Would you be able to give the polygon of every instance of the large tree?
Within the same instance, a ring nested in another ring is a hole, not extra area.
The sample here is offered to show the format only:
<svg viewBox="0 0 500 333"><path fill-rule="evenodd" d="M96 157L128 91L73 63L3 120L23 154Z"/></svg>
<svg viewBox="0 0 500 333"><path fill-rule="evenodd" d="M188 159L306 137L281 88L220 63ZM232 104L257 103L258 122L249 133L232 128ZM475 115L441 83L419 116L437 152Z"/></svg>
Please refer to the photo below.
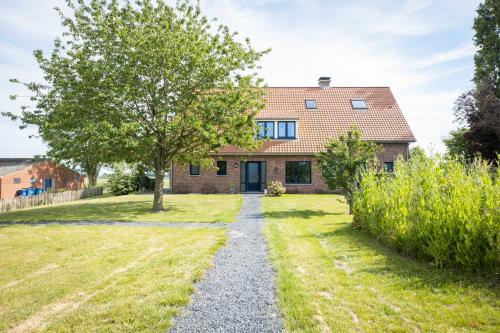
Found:
<svg viewBox="0 0 500 333"><path fill-rule="evenodd" d="M476 83L476 86L487 83L492 87L497 97L500 98L500 1L496 0L485 0L484 3L479 4L473 26L475 31L474 40L475 44L478 49L474 58L475 64L474 82Z"/></svg>
<svg viewBox="0 0 500 333"><path fill-rule="evenodd" d="M113 118L114 110L112 99L107 93L107 84L104 75L103 62L95 59L92 50L85 45L74 43L64 43L58 38L49 57L45 56L40 49L33 52L46 81L41 83L36 82L22 83L31 93L31 105L23 105L21 114L7 113L2 113L14 120L19 120L24 124L20 127L35 126L38 130L39 136L48 146L47 156L58 161L74 167L78 166L87 174L90 187L95 185L100 169L105 165L111 163L116 160L120 140L115 126L112 122ZM17 79L11 79L15 83L20 83ZM11 99L16 99L15 94Z"/></svg>
<svg viewBox="0 0 500 333"><path fill-rule="evenodd" d="M495 162L500 151L500 99L495 95L494 88L490 85L486 83L480 83L476 89L463 93L457 100L454 107L456 122L460 124L461 128L451 132L449 136L443 140L448 149L449 153L463 156L470 161L475 155L479 154L489 161Z"/></svg>
<svg viewBox="0 0 500 333"><path fill-rule="evenodd" d="M83 1L67 1L74 12L73 16L62 16L64 25L67 29L66 39L72 44L82 45L93 51L93 59L104 62L104 78L107 84L103 94L112 98L114 107L119 110L121 146L126 153L123 157L126 161L140 163L154 170L156 179L153 211L163 210L163 181L165 171L172 162L189 162L206 165L211 163L210 154L229 144L250 149L256 146L254 116L264 105L264 92L261 81L253 71L264 52L255 51L248 41L238 42L235 35L224 25L212 27L209 20L201 14L199 4L192 4L188 1L180 1L174 8L161 1L138 0L133 3L126 1L122 7L117 0L94 0L87 4Z"/></svg>
<svg viewBox="0 0 500 333"><path fill-rule="evenodd" d="M476 87L460 96L455 105L455 112L456 120L462 127L458 130L453 131L443 140L450 153L462 155L470 159L478 154L493 162L497 161L496 157L500 150L500 2L496 0L487 0L479 4L474 22L474 42L477 48L474 60L475 64L474 81Z"/></svg>
<svg viewBox="0 0 500 333"><path fill-rule="evenodd" d="M362 169L375 161L377 152L381 149L376 143L368 141L362 140L360 129L353 128L344 135L342 135L335 139L330 139L326 144L323 150L317 153L317 165L325 182L331 190L343 189L347 201L349 205L349 213L352 214L352 209L355 191L359 188L360 176Z"/></svg>

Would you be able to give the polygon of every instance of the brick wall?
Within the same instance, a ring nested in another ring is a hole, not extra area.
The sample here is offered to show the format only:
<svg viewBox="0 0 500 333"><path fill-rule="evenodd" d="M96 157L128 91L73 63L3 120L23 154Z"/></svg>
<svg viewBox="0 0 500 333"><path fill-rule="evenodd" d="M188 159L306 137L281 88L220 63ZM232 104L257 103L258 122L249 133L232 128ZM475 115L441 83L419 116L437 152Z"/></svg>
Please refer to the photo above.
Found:
<svg viewBox="0 0 500 333"><path fill-rule="evenodd" d="M217 176L216 167L205 169L201 168L199 176L190 176L189 171L189 165L174 165L172 172L172 191L175 193L230 193L232 190L238 194L240 191L240 173L241 161L266 161L266 177L267 182L277 180L283 183L287 189L287 193L325 193L330 191L321 178L320 171L316 168L314 156L308 155L299 156L275 155L257 155L253 156L216 156L213 160L222 160L227 161L227 176ZM312 167L311 175L313 184L303 185L285 184L285 161L311 161ZM408 144L384 144L384 149L378 156L381 163L395 161L398 155L403 155L406 159Z"/></svg>
<svg viewBox="0 0 500 333"><path fill-rule="evenodd" d="M58 190L61 189L74 190L83 188L83 184L84 178L78 173L61 165L58 165L51 161L44 161L30 166L25 169L14 172L4 176L0 179L0 198L10 198L14 197L17 191L23 188L33 187L40 188L44 188L44 179L51 178L52 182L53 188ZM17 184L14 184L14 178L20 178L21 183ZM31 179L36 179L35 183L31 183Z"/></svg>

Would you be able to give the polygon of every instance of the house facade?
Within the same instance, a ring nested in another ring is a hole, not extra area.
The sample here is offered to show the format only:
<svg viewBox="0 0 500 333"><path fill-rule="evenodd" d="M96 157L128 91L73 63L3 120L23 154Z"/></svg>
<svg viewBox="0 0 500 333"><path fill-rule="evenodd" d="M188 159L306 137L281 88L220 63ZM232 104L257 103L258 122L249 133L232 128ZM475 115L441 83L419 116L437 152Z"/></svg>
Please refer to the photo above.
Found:
<svg viewBox="0 0 500 333"><path fill-rule="evenodd" d="M171 187L173 193L225 193L262 192L270 181L281 181L289 193L325 193L330 192L316 166L315 154L323 148L326 141L345 133L353 126L357 126L362 132L362 139L379 143L383 149L378 155L378 159L385 168L392 170L396 159L400 156L408 158L409 145L415 138L389 87L330 87L330 77L321 77L318 87L279 87L267 88L267 107L256 116L260 137L265 138L260 148L254 151L247 151L230 146L225 147L213 156L214 162L212 168L205 169L195 165L173 164L171 175Z"/></svg>
<svg viewBox="0 0 500 333"><path fill-rule="evenodd" d="M75 190L83 188L84 178L81 174L69 168L49 160L39 161L37 162L31 159L21 158L0 158L0 199L5 199L12 198L18 195L22 189L30 188L34 188L46 190Z"/></svg>

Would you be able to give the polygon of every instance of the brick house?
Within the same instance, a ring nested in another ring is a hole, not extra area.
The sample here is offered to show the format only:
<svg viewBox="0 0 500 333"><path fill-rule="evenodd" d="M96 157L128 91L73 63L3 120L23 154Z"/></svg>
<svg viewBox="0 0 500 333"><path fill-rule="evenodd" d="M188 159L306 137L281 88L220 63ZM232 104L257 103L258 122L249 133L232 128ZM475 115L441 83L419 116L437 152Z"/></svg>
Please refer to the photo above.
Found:
<svg viewBox="0 0 500 333"><path fill-rule="evenodd" d="M39 161L37 162L31 159L13 158L0 158L0 199L14 198L20 189L27 188L33 188L61 190L60 189L74 190L83 188L84 177L80 174L66 167L49 160Z"/></svg>
<svg viewBox="0 0 500 333"><path fill-rule="evenodd" d="M400 155L408 159L409 143L414 142L415 138L398 105L389 87L330 87L330 77L320 77L318 87L277 87L267 88L267 106L257 116L257 124L260 131L259 136L268 138L259 149L251 152L229 146L225 147L217 154L213 155L214 167L206 170L195 165L173 164L171 175L172 193L197 193L260 192L264 190L268 182L275 180L282 182L287 189L287 193L317 193L330 192L315 165L315 155L324 145L327 139L337 137L355 125L361 129L364 140L374 141L384 148L378 155L379 162L392 171L394 161Z"/></svg>

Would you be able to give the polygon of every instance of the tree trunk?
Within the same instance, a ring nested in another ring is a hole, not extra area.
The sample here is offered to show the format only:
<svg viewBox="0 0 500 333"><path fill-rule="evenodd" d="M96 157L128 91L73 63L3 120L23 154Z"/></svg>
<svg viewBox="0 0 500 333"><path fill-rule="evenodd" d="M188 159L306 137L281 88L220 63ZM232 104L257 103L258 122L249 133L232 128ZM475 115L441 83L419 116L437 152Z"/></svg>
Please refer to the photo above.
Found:
<svg viewBox="0 0 500 333"><path fill-rule="evenodd" d="M156 166L155 169L155 188L154 193L153 212L159 212L164 211L163 202L163 190L164 180L165 168L162 166Z"/></svg>
<svg viewBox="0 0 500 333"><path fill-rule="evenodd" d="M95 187L97 183L97 175L94 173L88 173L88 176L89 188Z"/></svg>

